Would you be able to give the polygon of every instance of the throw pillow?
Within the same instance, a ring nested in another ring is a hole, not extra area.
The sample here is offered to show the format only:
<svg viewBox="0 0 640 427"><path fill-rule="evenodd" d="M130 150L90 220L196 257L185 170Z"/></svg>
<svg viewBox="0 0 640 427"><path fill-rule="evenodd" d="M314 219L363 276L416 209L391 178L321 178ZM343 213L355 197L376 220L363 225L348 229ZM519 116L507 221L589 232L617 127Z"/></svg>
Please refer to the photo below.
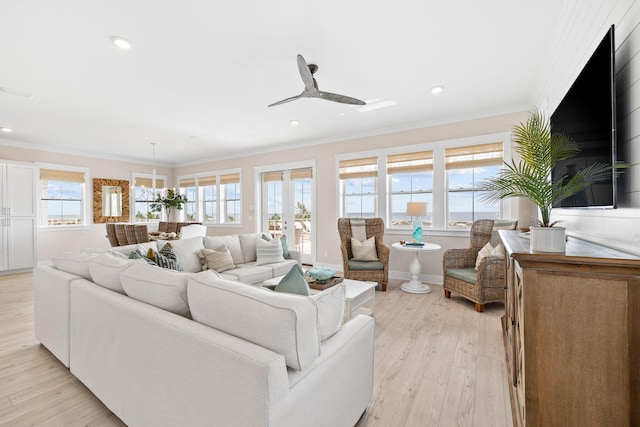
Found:
<svg viewBox="0 0 640 427"><path fill-rule="evenodd" d="M130 254L128 258L131 259L141 259L151 265L157 265L154 261L146 256L146 252L144 255L140 250L141 249L135 248Z"/></svg>
<svg viewBox="0 0 640 427"><path fill-rule="evenodd" d="M256 265L261 265L282 262L284 262L283 252L282 245L281 241L279 237L274 237L271 241L267 242L261 238L256 238L256 248L257 258Z"/></svg>
<svg viewBox="0 0 640 427"><path fill-rule="evenodd" d="M173 265L176 267L166 267L171 268L177 271L182 271L181 265L174 250L173 245L168 241L159 252L159 254L167 258L167 260L173 261Z"/></svg>
<svg viewBox="0 0 640 427"><path fill-rule="evenodd" d="M478 253L476 260L475 267L476 271L480 266L481 262L486 256L490 256L492 251L495 250L489 241Z"/></svg>
<svg viewBox="0 0 640 427"><path fill-rule="evenodd" d="M351 246L353 257L352 259L358 261L376 261L378 260L375 242L375 237L372 237L364 241L360 241L354 238L351 238Z"/></svg>
<svg viewBox="0 0 640 427"><path fill-rule="evenodd" d="M214 270L217 272L221 272L235 268L232 256L227 246L223 246L217 250L209 249L201 249L201 258L203 265L203 270L209 269Z"/></svg>
<svg viewBox="0 0 640 427"><path fill-rule="evenodd" d="M176 259L171 259L167 257L159 252L157 252L150 248L147 253L147 258L153 261L156 265L160 267L178 271L181 271L181 268L179 264Z"/></svg>
<svg viewBox="0 0 640 427"><path fill-rule="evenodd" d="M308 296L310 295L310 289L301 267L296 263L282 279L274 289L277 292L284 292Z"/></svg>
<svg viewBox="0 0 640 427"><path fill-rule="evenodd" d="M336 333L342 327L345 307L345 298L346 288L344 283L340 283L310 297L317 302L318 308L318 322L321 341L324 341Z"/></svg>
<svg viewBox="0 0 640 427"><path fill-rule="evenodd" d="M282 244L283 254L283 258L286 259L290 259L289 251L287 243L286 235L281 235L280 238ZM272 238L270 234L264 233L262 235L262 239L268 242L272 240Z"/></svg>

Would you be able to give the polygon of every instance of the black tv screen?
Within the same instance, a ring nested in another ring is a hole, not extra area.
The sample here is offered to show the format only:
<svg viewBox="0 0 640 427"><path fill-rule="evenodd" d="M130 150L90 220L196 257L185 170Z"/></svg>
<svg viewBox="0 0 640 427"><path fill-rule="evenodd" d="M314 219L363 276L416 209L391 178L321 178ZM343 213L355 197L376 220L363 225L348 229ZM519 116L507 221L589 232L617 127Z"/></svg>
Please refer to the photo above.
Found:
<svg viewBox="0 0 640 427"><path fill-rule="evenodd" d="M616 178L613 172L616 159L616 110L614 68L614 25L607 33L551 117L551 134L560 133L566 135L575 141L580 151L577 156L557 163L552 173L552 179L556 182L569 178L578 170L592 163L603 163L611 165L611 176L606 180L593 183L581 192L554 205L555 208L582 207L607 207L614 208L616 204Z"/></svg>

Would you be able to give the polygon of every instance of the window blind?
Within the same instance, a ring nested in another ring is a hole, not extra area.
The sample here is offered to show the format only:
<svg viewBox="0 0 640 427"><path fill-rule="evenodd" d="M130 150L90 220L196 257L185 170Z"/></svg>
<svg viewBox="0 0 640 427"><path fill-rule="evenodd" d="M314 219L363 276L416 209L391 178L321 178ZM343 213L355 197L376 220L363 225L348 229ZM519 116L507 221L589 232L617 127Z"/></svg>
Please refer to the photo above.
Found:
<svg viewBox="0 0 640 427"><path fill-rule="evenodd" d="M503 143L492 143L480 145L445 149L445 169L460 169L487 166L501 165L503 161Z"/></svg>
<svg viewBox="0 0 640 427"><path fill-rule="evenodd" d="M185 178L179 180L179 185L181 188L194 187L195 185L195 178Z"/></svg>
<svg viewBox="0 0 640 427"><path fill-rule="evenodd" d="M135 177L135 187L140 187L153 188L153 185L152 178ZM158 178L156 180L156 188L158 189L165 188L165 184L164 179Z"/></svg>
<svg viewBox="0 0 640 427"><path fill-rule="evenodd" d="M371 177L377 177L377 157L371 157L369 158L345 160L339 162L339 175L340 179L349 179Z"/></svg>
<svg viewBox="0 0 640 427"><path fill-rule="evenodd" d="M302 179L311 179L312 177L312 169L310 168L306 168L304 169L298 169L290 171L290 175L289 175L291 180Z"/></svg>
<svg viewBox="0 0 640 427"><path fill-rule="evenodd" d="M240 175L239 173L236 173L232 174L220 175L220 183L223 184L228 184L239 183L240 181Z"/></svg>
<svg viewBox="0 0 640 427"><path fill-rule="evenodd" d="M40 169L40 180L57 181L69 182L84 183L85 181L85 176L83 172L68 171L62 170Z"/></svg>
<svg viewBox="0 0 640 427"><path fill-rule="evenodd" d="M263 182L283 181L283 173L281 172L266 172L262 174L262 178Z"/></svg>
<svg viewBox="0 0 640 427"><path fill-rule="evenodd" d="M391 174L432 171L433 169L433 151L421 151L423 152L406 153L387 156L387 173Z"/></svg>
<svg viewBox="0 0 640 427"><path fill-rule="evenodd" d="M204 177L200 177L198 180L198 185L201 186L211 186L216 184L216 176L208 176Z"/></svg>

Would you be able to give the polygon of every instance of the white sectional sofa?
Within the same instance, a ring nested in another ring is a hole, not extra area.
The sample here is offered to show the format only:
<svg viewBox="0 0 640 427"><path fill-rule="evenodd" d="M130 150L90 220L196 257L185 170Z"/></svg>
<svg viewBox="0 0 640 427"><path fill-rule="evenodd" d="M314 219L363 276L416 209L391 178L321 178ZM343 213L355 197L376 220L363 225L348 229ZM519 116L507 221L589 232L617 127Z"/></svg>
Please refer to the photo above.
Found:
<svg viewBox="0 0 640 427"><path fill-rule="evenodd" d="M214 272L175 272L138 261L121 259L109 254L91 255L85 254L54 261L57 266L39 266L34 271L35 328L37 339L67 366L109 409L130 426L353 426L369 404L373 390L374 320L367 316L357 316L343 325L344 285L339 285L310 297L275 292L224 278Z"/></svg>
<svg viewBox="0 0 640 427"><path fill-rule="evenodd" d="M236 268L221 273L224 278L250 284L257 284L267 280L287 273L293 264L301 261L301 254L294 250L288 250L289 258L283 262L263 265L256 265L257 258L256 247L256 239L261 237L261 233L251 233L249 234L238 234L222 236L212 236L198 237L170 241L176 253L184 271L195 272L201 271L201 264L198 254L201 249L218 249L224 245L229 249ZM134 248L139 246L145 249L151 248L158 252L167 242L160 240L147 242L142 244L113 247L112 250L128 255Z"/></svg>

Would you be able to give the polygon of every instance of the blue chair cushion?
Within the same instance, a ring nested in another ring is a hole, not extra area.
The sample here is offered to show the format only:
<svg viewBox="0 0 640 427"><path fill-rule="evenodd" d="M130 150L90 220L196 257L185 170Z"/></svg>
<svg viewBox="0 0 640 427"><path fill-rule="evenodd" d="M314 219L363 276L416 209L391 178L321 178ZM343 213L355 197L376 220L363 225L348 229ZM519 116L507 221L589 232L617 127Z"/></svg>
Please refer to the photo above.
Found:
<svg viewBox="0 0 640 427"><path fill-rule="evenodd" d="M348 265L350 270L384 270L384 265L379 261L363 261L349 260Z"/></svg>
<svg viewBox="0 0 640 427"><path fill-rule="evenodd" d="M464 281L468 283L475 284L477 276L477 271L473 268L462 269L458 268L452 268L447 270L446 274L451 277Z"/></svg>

